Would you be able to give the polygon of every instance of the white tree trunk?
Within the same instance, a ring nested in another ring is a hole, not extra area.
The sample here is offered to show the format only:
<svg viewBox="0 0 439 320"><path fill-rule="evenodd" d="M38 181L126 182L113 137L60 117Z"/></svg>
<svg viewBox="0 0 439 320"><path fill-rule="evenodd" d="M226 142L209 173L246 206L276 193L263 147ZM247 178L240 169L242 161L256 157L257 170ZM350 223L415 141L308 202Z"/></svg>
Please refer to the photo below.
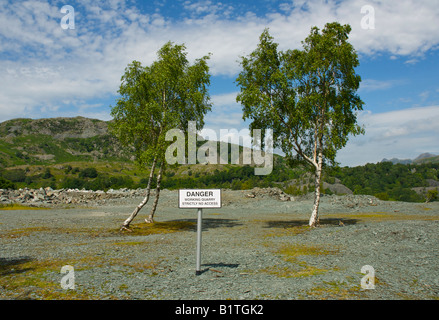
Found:
<svg viewBox="0 0 439 320"><path fill-rule="evenodd" d="M319 210L320 194L321 196L320 190L320 186L322 171L323 160L323 156L321 152L319 152L317 166L315 174L315 197L314 202L313 209L309 222L309 226L312 227L316 227L319 223Z"/></svg>
<svg viewBox="0 0 439 320"><path fill-rule="evenodd" d="M136 207L132 213L124 222L121 228L122 229L128 229L129 226L140 210L145 206L148 201L150 196L151 184L154 174L156 164L157 160L155 157L152 165L146 190L146 195L145 197L140 204Z"/></svg>
<svg viewBox="0 0 439 320"><path fill-rule="evenodd" d="M156 195L150 214L146 220L145 218L145 222L149 223L153 223L154 222L153 218L156 210L159 199L160 193L160 187L162 175L163 173L164 165L163 162L160 166L160 168L159 173L157 178Z"/></svg>

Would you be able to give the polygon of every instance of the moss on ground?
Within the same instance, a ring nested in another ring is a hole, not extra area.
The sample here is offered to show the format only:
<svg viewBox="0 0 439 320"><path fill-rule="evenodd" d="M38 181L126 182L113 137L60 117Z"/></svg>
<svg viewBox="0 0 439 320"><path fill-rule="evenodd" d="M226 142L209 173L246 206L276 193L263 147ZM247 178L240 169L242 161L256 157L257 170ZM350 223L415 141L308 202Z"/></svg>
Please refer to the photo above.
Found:
<svg viewBox="0 0 439 320"><path fill-rule="evenodd" d="M0 204L0 210L50 210L50 208L40 207L31 206L18 204L16 203L12 203L10 204Z"/></svg>
<svg viewBox="0 0 439 320"><path fill-rule="evenodd" d="M281 278L304 277L312 276L324 273L331 270L319 268L299 259L302 256L336 254L338 250L316 245L309 245L294 243L295 244L288 243L278 244L274 241L270 241L271 238L286 237L290 237L292 238L309 231L312 230L306 223L298 222L274 221L269 225L273 228L264 234L265 246L272 248L273 253L279 256L285 261L289 263L287 266L280 266L276 265L268 268L261 269L260 272L271 274Z"/></svg>
<svg viewBox="0 0 439 320"><path fill-rule="evenodd" d="M67 261L54 259L48 260L37 260L27 257L12 259L0 259L0 286L2 289L0 292L0 298L17 299L23 300L30 299L59 300L92 299L99 299L89 293L78 290L62 289L60 282L54 282L47 279L47 273L55 273L59 274L59 281L61 281L63 275L60 273L61 267L70 263Z"/></svg>
<svg viewBox="0 0 439 320"><path fill-rule="evenodd" d="M129 231L123 231L122 234L130 236L148 235L157 234L165 234L177 232L195 230L196 226L196 222L186 221L166 221L164 222L144 223L131 226Z"/></svg>
<svg viewBox="0 0 439 320"><path fill-rule="evenodd" d="M329 299L346 300L357 299L365 295L365 292L361 290L360 284L357 284L358 281L354 282L348 279L345 281L323 281L322 284L315 286L309 290L305 291L305 296L301 296L300 298L305 299L323 299L321 300Z"/></svg>
<svg viewBox="0 0 439 320"><path fill-rule="evenodd" d="M407 214L396 211L392 213L384 212L367 212L345 213L340 213L322 214L320 217L321 220L328 219L339 220L343 222L345 220L359 222L375 222L392 221L421 220L426 221L424 220L432 221L439 220L439 217L435 216L418 214Z"/></svg>

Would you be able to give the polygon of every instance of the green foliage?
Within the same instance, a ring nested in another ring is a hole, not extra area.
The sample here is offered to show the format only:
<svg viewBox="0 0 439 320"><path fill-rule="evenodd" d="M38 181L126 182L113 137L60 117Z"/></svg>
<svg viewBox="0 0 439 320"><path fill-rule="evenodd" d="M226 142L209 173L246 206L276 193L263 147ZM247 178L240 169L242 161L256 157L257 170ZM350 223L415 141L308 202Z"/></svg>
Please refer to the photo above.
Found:
<svg viewBox="0 0 439 320"><path fill-rule="evenodd" d="M389 200L389 196L387 192L382 192L374 194L375 197L379 199L384 201L388 201Z"/></svg>
<svg viewBox="0 0 439 320"><path fill-rule="evenodd" d="M362 110L363 103L357 93L361 79L354 71L359 64L357 53L347 39L352 27L348 25L341 25L337 22L327 23L321 32L316 26L312 28L309 36L302 42L303 50L288 50L284 52L278 51L276 43L266 28L261 35L258 47L247 57L242 57L241 62L242 70L236 80L241 89L236 99L243 105L243 120L250 119L250 131L254 139L253 133L255 129L272 129L273 146L279 148L286 154L291 166L299 163L308 165L314 169L317 189L315 195L315 205L310 220L310 226L315 226L317 222L322 168L324 163L335 164L336 152L345 146L349 136L364 133L363 129L357 124L357 111ZM265 133L263 131L261 144L263 147Z"/></svg>
<svg viewBox="0 0 439 320"><path fill-rule="evenodd" d="M353 190L354 194L366 194L373 195L382 200L392 200L414 202L420 202L425 201L424 197L412 190L412 188L419 187L427 187L426 179L430 179L439 180L439 164L429 163L418 165L393 164L390 162L382 162L375 164L367 164L363 166L351 167L337 167L329 168L327 174L340 179L342 184Z"/></svg>
<svg viewBox="0 0 439 320"><path fill-rule="evenodd" d="M61 187L67 189L82 189L84 185L85 181L83 179L68 177L64 179L61 184Z"/></svg>
<svg viewBox="0 0 439 320"><path fill-rule="evenodd" d="M100 154L100 159L106 160L117 159L115 158L128 160L129 149L123 148L115 137L111 135L106 133L104 134L86 138L65 138L64 143L65 147L80 153L89 153L93 151L98 151Z"/></svg>
<svg viewBox="0 0 439 320"><path fill-rule="evenodd" d="M74 118L26 119L13 119L0 123L0 164L4 167L11 167L21 165L45 165L70 162L95 160L128 161L132 155L130 148L123 148L117 139L107 132L108 122L78 117ZM94 134L90 137L81 137L87 135ZM85 134L84 127L88 129Z"/></svg>
<svg viewBox="0 0 439 320"><path fill-rule="evenodd" d="M12 182L2 177L0 177L0 189L16 189L16 185Z"/></svg>
<svg viewBox="0 0 439 320"><path fill-rule="evenodd" d="M134 145L137 163L141 166L150 165L156 158L163 166L166 148L170 143L165 140L165 134L171 129L179 129L186 133L189 121L196 121L196 129L201 129L204 124L204 115L211 110L210 99L207 88L210 83L209 69L207 63L209 56L204 56L191 65L187 59L186 47L168 42L158 51L158 60L151 65L144 67L137 61L133 61L125 70L120 87L118 91L121 97L117 102L116 106L112 108L111 113L114 119L110 126L110 130L120 141L124 145Z"/></svg>
<svg viewBox="0 0 439 320"><path fill-rule="evenodd" d="M323 193L328 195L332 195L333 193L329 188L325 188L327 189L323 190Z"/></svg>
<svg viewBox="0 0 439 320"><path fill-rule="evenodd" d="M192 188L229 188L235 190L244 190L251 189L255 187L279 187L279 182L285 182L293 176L293 170L285 167L275 166L273 170L269 175L263 176L258 176L254 175L254 168L248 165L243 166L231 166L225 170L221 170L216 169L210 174L195 174L185 177L169 176L165 177L162 183L163 188L169 189Z"/></svg>
<svg viewBox="0 0 439 320"><path fill-rule="evenodd" d="M79 173L79 178L96 178L98 175L98 173L96 169L92 167L90 168L86 168L82 169Z"/></svg>
<svg viewBox="0 0 439 320"><path fill-rule="evenodd" d="M26 175L25 170L21 169L13 169L11 170L5 170L2 175L6 180L10 180L12 182L24 182L26 178Z"/></svg>
<svg viewBox="0 0 439 320"><path fill-rule="evenodd" d="M375 196L382 200L393 200L413 202L434 201L437 197L433 190L424 194L417 194L412 188L427 187L426 179L431 179L439 181L439 164L405 165L386 162L350 168L330 167L326 169L326 182L335 182L335 178L352 190L357 194L367 194ZM163 178L162 187L173 190L183 188L224 188L236 190L244 190L256 187L284 187L286 193L297 196L306 194L314 191L314 183L306 176L307 172L303 167L288 168L283 158L275 157L273 170L268 176L254 176L254 168L250 166L228 165L224 167L206 171L202 171L194 165L179 173L178 167L168 171ZM0 171L0 189L13 189L26 187L33 188L47 187L73 189L104 190L126 188L133 189L146 187L148 182L147 172L142 173L143 177L130 170L122 170L122 165L110 164L97 168L88 166L88 162L56 168L55 166L4 170ZM331 194L330 189L322 190L326 194ZM156 180L152 181L152 188L156 186Z"/></svg>
<svg viewBox="0 0 439 320"><path fill-rule="evenodd" d="M251 119L250 130L257 129L273 129L274 146L282 149L289 159L308 163L315 167L322 166L316 156L334 163L336 151L345 146L349 136L363 133L356 120L356 111L362 110L362 102L356 92L362 79L354 72L359 63L354 47L347 41L351 29L349 25L343 25L335 22L327 24L320 34L318 27L313 27L310 34L303 43L303 50L288 50L284 52L278 51L276 44L266 28L262 34L257 49L248 56L241 59L242 71L236 80L241 89L237 99L243 106L243 119Z"/></svg>
<svg viewBox="0 0 439 320"><path fill-rule="evenodd" d="M116 189L125 188L133 189L139 187L141 185L136 185L133 180L130 176L110 176L106 174L101 174L95 178L89 179L82 177L68 177L64 178L61 184L61 188L72 189L78 189L95 190L93 191L100 190Z"/></svg>
<svg viewBox="0 0 439 320"><path fill-rule="evenodd" d="M308 188L308 186L306 185L304 185L301 187L297 185L289 185L288 187L284 189L284 192L291 195L296 196L306 195L307 193L312 191L312 188ZM323 190L325 194L332 194L332 193L328 188L327 190Z"/></svg>
<svg viewBox="0 0 439 320"><path fill-rule="evenodd" d="M426 201L429 202L433 201L438 200L438 193L437 189L431 189L433 190L428 190L426 196Z"/></svg>
<svg viewBox="0 0 439 320"><path fill-rule="evenodd" d="M52 172L51 174L50 168L46 167L48 168L45 168L45 170L42 176L43 179L49 179L53 177Z"/></svg>

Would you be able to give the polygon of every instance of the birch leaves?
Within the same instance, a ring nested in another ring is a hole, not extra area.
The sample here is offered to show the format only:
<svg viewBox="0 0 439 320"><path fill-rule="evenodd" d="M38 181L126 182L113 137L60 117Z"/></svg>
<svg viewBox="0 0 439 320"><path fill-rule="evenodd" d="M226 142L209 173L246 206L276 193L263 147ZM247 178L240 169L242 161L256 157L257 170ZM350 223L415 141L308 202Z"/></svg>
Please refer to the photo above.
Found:
<svg viewBox="0 0 439 320"><path fill-rule="evenodd" d="M327 24L321 32L316 26L312 28L309 36L302 42L303 49L288 50L284 52L278 51L277 45L266 28L262 34L257 48L247 57L241 57L242 70L236 80L242 90L236 100L242 104L243 112L243 119L251 119L250 128L273 128L274 146L280 148L292 162L302 162L312 166L315 172L315 202L309 225L314 226L318 224L318 210L320 195L320 181L324 162L335 163L336 151L345 146L349 136L363 133L364 130L357 125L356 112L362 109L363 103L357 94L361 78L354 72L359 63L357 55L353 47L347 40L351 29L349 25L343 25L335 22Z"/></svg>
<svg viewBox="0 0 439 320"><path fill-rule="evenodd" d="M194 121L197 131L204 126L204 115L211 110L210 97L208 91L210 80L209 68L207 64L208 56L197 59L191 66L187 58L185 45L178 45L168 42L158 52L158 59L149 66L143 67L140 62L134 61L126 68L125 73L122 77L119 92L120 96L116 106L112 108L111 113L113 120L111 127L112 131L124 145L133 146L137 162L141 167L151 166L150 174L146 197L139 205L125 222L122 227L126 228L138 212L148 201L151 182L154 177L154 170L159 167L159 173L157 177L156 198L150 215L146 222L152 222L160 191L160 182L166 166L165 156L166 148L171 143L166 141L165 136L168 130L176 128L186 132L188 121Z"/></svg>

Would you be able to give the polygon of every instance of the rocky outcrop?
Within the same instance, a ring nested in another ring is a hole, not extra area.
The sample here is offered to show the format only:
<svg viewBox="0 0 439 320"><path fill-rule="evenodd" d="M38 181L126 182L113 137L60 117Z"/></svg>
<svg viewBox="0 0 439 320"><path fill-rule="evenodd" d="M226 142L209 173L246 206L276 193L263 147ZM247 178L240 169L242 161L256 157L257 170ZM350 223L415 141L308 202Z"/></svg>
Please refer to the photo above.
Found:
<svg viewBox="0 0 439 320"><path fill-rule="evenodd" d="M339 181L337 178L338 182L334 183L335 184L330 184L326 182L323 182L322 184L323 190L329 189L332 193L339 195L345 195L343 194L349 195L353 194L352 190L351 190L339 182Z"/></svg>
<svg viewBox="0 0 439 320"><path fill-rule="evenodd" d="M257 187L250 190L251 191L246 194L246 197L251 198L260 198L269 197L277 199L281 201L294 201L295 199L293 196L289 195L284 192L279 188L257 188Z"/></svg>
<svg viewBox="0 0 439 320"><path fill-rule="evenodd" d="M58 118L36 119L13 119L0 123L0 137L8 137L26 136L36 134L49 135L55 139L60 140L67 138L88 138L107 134L108 130L108 122L95 119L80 117L70 118L60 117Z"/></svg>
<svg viewBox="0 0 439 320"><path fill-rule="evenodd" d="M97 191L73 189L66 189L54 190L49 187L48 188L32 189L27 188L16 190L12 190L0 189L0 203L4 204L17 203L38 206L52 205L81 204L103 204L112 199L131 198L142 196L145 194L146 189L138 189L134 190L124 189L115 190L111 189L107 191Z"/></svg>
<svg viewBox="0 0 439 320"><path fill-rule="evenodd" d="M115 199L127 199L139 197L144 197L146 193L146 189L137 189L133 190L125 188L115 190L111 189L107 191L99 191L72 189L63 189L57 190L47 187L48 188L32 189L27 188L16 190L4 189L0 189L0 204L5 204L16 203L34 206L42 206L65 205L75 204L92 205L101 205ZM294 201L295 199L278 188L256 188L244 192L248 198L273 198L282 201Z"/></svg>

